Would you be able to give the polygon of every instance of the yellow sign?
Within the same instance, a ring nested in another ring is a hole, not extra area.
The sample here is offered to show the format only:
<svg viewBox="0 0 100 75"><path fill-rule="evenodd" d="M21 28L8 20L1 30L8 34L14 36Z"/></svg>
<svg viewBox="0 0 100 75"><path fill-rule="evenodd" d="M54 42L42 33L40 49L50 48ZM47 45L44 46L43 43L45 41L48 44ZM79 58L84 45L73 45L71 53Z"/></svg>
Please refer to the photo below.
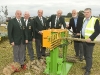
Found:
<svg viewBox="0 0 100 75"><path fill-rule="evenodd" d="M43 47L45 47L51 49L51 50L56 47L60 45L61 43L61 38L66 37L67 37L68 34L66 33L68 33L66 29L50 29L48 30L43 30L43 40L42 44L43 42Z"/></svg>

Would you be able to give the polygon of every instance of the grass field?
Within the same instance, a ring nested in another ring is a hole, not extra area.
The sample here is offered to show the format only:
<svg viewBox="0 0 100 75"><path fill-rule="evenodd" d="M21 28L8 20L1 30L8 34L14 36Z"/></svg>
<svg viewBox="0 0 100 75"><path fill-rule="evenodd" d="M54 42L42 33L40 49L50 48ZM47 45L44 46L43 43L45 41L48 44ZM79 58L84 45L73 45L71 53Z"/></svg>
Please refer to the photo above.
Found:
<svg viewBox="0 0 100 75"><path fill-rule="evenodd" d="M2 73L2 71L5 66L13 61L12 47L10 46L8 40L4 41L6 42L1 42L0 45L0 75L4 75ZM94 49L93 58L93 67L91 71L91 75L100 75L100 66L99 68L100 64L100 46L98 45L96 45ZM81 62L78 61L76 64L75 62L71 69L68 75L83 75L84 72L85 71L80 68L85 65L85 61ZM67 55L68 56L74 56L74 53L73 44L71 44L68 46ZM23 71L16 73L12 74L14 75L25 75L25 73L30 72L28 71L30 70L25 70L27 71ZM27 56L27 62L29 60L28 53L26 54ZM33 75L35 75L32 73L34 72L30 71L32 74Z"/></svg>

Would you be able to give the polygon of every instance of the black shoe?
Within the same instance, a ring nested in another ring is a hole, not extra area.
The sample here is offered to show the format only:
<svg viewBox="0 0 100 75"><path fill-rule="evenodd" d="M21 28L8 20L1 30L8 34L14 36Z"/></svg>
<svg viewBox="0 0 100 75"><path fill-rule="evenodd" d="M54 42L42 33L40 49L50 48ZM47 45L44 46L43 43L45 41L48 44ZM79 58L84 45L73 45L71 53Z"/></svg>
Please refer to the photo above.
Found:
<svg viewBox="0 0 100 75"><path fill-rule="evenodd" d="M25 63L26 59L24 59L24 61Z"/></svg>
<svg viewBox="0 0 100 75"><path fill-rule="evenodd" d="M46 57L45 53L44 55L41 56Z"/></svg>
<svg viewBox="0 0 100 75"><path fill-rule="evenodd" d="M38 60L42 59L40 58L42 57L38 57Z"/></svg>
<svg viewBox="0 0 100 75"><path fill-rule="evenodd" d="M78 60L82 62L84 60L81 58Z"/></svg>
<svg viewBox="0 0 100 75"><path fill-rule="evenodd" d="M83 67L82 68L82 69L86 69L86 66L85 66Z"/></svg>
<svg viewBox="0 0 100 75"><path fill-rule="evenodd" d="M86 75L90 75L90 72L87 71L83 74Z"/></svg>

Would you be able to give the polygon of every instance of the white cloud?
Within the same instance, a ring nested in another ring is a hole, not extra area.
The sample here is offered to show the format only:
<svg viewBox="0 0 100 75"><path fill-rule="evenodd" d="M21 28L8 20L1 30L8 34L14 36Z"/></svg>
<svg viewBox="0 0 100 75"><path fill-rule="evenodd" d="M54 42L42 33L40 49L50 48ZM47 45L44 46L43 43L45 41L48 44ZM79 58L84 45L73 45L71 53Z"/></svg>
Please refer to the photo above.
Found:
<svg viewBox="0 0 100 75"><path fill-rule="evenodd" d="M13 16L14 15L16 10L19 9L23 11L21 12L27 11L25 10L29 10L31 15L32 16L36 16L37 14L37 10L39 9L43 9L44 11L44 15L50 16L51 14L55 14L58 9L61 9L62 10L64 15L66 15L69 11L70 13L72 9L75 9L79 11L79 10L83 10L88 7L92 8L93 12L93 15L98 15L99 13L100 3L99 5L100 1L98 0L93 1L89 0L0 0L0 4L3 6L7 5L8 7L8 12L9 16ZM1 11L1 7L0 9Z"/></svg>

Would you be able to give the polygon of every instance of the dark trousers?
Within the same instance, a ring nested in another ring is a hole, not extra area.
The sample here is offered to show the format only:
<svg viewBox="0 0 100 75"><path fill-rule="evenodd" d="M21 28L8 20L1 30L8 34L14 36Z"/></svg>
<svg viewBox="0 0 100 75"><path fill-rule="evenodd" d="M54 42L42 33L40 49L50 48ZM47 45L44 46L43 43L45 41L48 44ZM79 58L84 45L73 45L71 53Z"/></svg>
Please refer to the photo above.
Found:
<svg viewBox="0 0 100 75"><path fill-rule="evenodd" d="M26 44L26 48L28 49L29 56L31 61L32 60L34 59L34 53L32 41L30 41ZM26 52L25 54L25 60L26 58Z"/></svg>
<svg viewBox="0 0 100 75"><path fill-rule="evenodd" d="M39 58L41 58L41 56L45 56L45 52L46 48L44 47L42 47L42 40L38 39L35 39L36 51L38 59Z"/></svg>
<svg viewBox="0 0 100 75"><path fill-rule="evenodd" d="M94 45L95 44L89 43L84 42L83 45L84 55L86 63L86 71L90 71L92 66L92 57Z"/></svg>
<svg viewBox="0 0 100 75"><path fill-rule="evenodd" d="M74 41L74 47L76 55L76 56L80 56L78 57L83 58L83 54L84 56L83 51L83 47L82 42L76 41Z"/></svg>
<svg viewBox="0 0 100 75"><path fill-rule="evenodd" d="M21 64L22 66L24 64L24 60L25 52L25 44L21 43L20 45L14 45L13 48L14 61L15 62L17 62Z"/></svg>

